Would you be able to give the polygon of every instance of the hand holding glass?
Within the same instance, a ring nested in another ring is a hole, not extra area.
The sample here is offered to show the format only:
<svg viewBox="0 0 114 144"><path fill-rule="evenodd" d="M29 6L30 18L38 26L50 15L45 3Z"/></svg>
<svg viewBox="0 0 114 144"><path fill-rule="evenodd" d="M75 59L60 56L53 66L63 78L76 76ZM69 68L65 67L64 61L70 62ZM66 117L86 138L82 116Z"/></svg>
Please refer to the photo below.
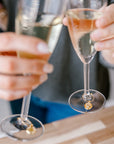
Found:
<svg viewBox="0 0 114 144"><path fill-rule="evenodd" d="M15 23L16 27L16 32L17 34L21 34L33 36L37 37L43 40L48 44L49 50L49 54L41 54L40 56L27 53L23 51L18 51L17 54L18 58L37 59L43 60L44 59L48 60L51 54L54 50L55 48L61 32L62 26L62 21L67 5L67 0L19 0L18 2L18 6L16 19ZM19 140L31 140L38 137L42 135L44 131L44 127L42 123L37 119L28 115L28 113L30 101L31 94L28 94L30 95L24 97L22 107L21 114L19 115L13 115L3 120L1 124L2 131L6 133L8 135ZM23 74L18 74L24 76L34 75L31 73L21 73Z"/></svg>
<svg viewBox="0 0 114 144"><path fill-rule="evenodd" d="M97 90L89 89L89 64L92 60L96 53L96 51L94 47L94 43L96 43L92 41L90 37L92 30L93 32L96 28L96 27L95 23L97 19L101 17L102 13L99 9L100 8L103 6L104 2L103 0L100 1L96 0L83 0L75 1L71 0L71 9L69 9L67 13L68 27L71 39L75 50L80 59L83 62L84 66L84 90L79 90L71 94L71 95L69 98L69 103L72 108L77 111L82 112L80 113L94 112L100 109L104 106L106 100L105 99L104 95L98 91ZM106 0L105 3L106 5Z"/></svg>

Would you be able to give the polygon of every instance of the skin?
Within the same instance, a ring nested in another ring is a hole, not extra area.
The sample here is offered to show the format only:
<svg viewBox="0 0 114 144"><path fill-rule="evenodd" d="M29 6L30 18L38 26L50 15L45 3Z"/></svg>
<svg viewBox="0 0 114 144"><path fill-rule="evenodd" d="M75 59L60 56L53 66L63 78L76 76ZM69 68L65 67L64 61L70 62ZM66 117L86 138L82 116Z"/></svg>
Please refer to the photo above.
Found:
<svg viewBox="0 0 114 144"><path fill-rule="evenodd" d="M48 63L49 53L47 45L41 40L37 38L34 38L29 36L17 35L14 33L4 33L0 34L0 41L1 39L2 43L0 43L0 53L1 55L3 51L21 51L28 52L35 55L40 57L40 59L32 59L22 58L18 58L15 56L8 56L0 55L0 73L6 73L4 74L0 74L0 98L2 99L9 100L13 100L21 98L25 96L33 89L42 83L46 81L48 77L47 74L52 72L53 71L53 67L52 65ZM25 73L30 73L33 75L28 75L24 76L22 75L16 76L16 74L22 74ZM41 59L41 56L44 55L43 59ZM45 57L46 55L46 59Z"/></svg>
<svg viewBox="0 0 114 144"><path fill-rule="evenodd" d="M103 11L103 16L96 21L96 25L97 29L91 34L91 39L95 41L96 41L95 48L97 51L101 51L104 58L108 63L113 64L114 64L114 4L111 5L102 9L101 11Z"/></svg>
<svg viewBox="0 0 114 144"><path fill-rule="evenodd" d="M110 64L114 64L114 4L109 5L111 6L104 7L100 10L103 14L103 16L99 18L96 22L96 26L97 28L93 33L92 31L91 38L92 40L96 42L95 45L96 52L97 51L101 51L102 54L105 60ZM63 21L64 25L68 26L68 23L66 18L65 17Z"/></svg>

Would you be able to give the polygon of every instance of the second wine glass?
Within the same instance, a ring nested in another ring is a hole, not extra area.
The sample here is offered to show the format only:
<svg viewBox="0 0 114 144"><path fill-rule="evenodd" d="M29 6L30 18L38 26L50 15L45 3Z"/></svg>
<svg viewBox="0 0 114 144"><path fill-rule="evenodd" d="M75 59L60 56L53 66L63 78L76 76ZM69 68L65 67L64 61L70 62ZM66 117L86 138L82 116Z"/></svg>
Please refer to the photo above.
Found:
<svg viewBox="0 0 114 144"><path fill-rule="evenodd" d="M102 0L101 1L95 0L81 0L77 1L71 1L71 9L69 9L67 13L68 27L71 39L75 50L77 54L82 62L84 66L84 89L76 91L77 92L72 93L70 97L69 98L69 103L72 108L77 111L82 112L80 113L94 112L101 109L104 105L106 100L103 94L96 90L90 89L89 86L89 65L96 53L96 51L94 47L94 44L95 42L91 40L90 36L92 31L93 31L96 29L96 25L95 24L96 20L102 16L102 14L101 10L98 9L102 8L102 6L106 5L106 1Z"/></svg>
<svg viewBox="0 0 114 144"><path fill-rule="evenodd" d="M18 58L37 59L39 59L44 60L42 59L48 60L50 56L54 50L58 41L62 28L62 22L67 6L67 0L19 0L18 3L16 19L15 23L16 27L16 32L17 34L21 34L33 36L37 37L45 41L48 45L50 54L41 54L40 56L27 53L23 51L18 51L17 54ZM31 140L38 137L42 135L44 131L44 127L42 123L37 119L28 115L31 93L27 96L25 96L23 100L21 114L15 115L9 116L11 117L6 118L2 121L1 126L2 131L6 133L8 135L19 140ZM21 75L22 76L30 76L35 74L29 73L24 73L22 74L18 74L17 76Z"/></svg>

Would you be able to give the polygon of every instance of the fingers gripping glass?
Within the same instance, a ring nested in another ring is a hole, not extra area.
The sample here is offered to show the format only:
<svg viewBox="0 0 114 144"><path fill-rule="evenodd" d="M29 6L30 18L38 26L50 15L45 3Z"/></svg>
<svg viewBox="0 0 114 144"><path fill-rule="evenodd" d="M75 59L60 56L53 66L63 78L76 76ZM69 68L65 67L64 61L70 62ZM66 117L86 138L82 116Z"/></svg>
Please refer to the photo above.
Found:
<svg viewBox="0 0 114 144"><path fill-rule="evenodd" d="M89 65L96 53L96 51L94 47L94 41L92 41L90 37L92 30L93 32L96 28L95 23L98 18L101 17L102 13L103 12L99 9L106 5L106 1L100 0L102 1L96 0L78 0L80 1L71 0L71 9L68 10L67 13L68 27L71 39L75 50L77 54L82 62L84 66L84 89L77 91L71 94L68 101L70 105L73 109L82 113L90 112L94 112L100 109L104 106L106 100L105 99L104 95L98 91L90 89L89 86Z"/></svg>
<svg viewBox="0 0 114 144"><path fill-rule="evenodd" d="M67 5L67 0L19 0L17 14L15 23L16 27L16 32L17 34L21 34L35 36L44 40L48 45L50 54L43 54L39 56L24 52L25 51L18 51L17 53L19 58L41 59L48 60L51 54L54 50L60 35L62 27L62 21ZM44 131L44 127L42 123L37 119L28 115L29 106L31 94L31 92L28 96L24 97L22 105L21 115L14 115L7 118L2 121L1 125L2 131L3 131L8 135L19 140L31 140L38 137L42 135ZM23 76L28 76L33 74L28 74L24 73ZM56 3L56 8L55 6Z"/></svg>

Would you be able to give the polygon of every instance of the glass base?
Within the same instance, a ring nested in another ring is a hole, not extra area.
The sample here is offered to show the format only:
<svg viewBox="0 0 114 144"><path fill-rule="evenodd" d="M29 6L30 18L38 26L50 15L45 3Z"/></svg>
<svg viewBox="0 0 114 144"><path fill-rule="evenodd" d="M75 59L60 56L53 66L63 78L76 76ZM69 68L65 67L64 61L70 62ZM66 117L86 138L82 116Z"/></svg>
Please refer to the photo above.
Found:
<svg viewBox="0 0 114 144"><path fill-rule="evenodd" d="M73 109L76 111L83 113L92 112L94 112L101 109L105 104L106 100L103 94L96 90L94 90L90 89L88 93L85 94L83 89L81 90L79 90L71 94L71 96L69 98L68 102L69 104L72 108Z"/></svg>
<svg viewBox="0 0 114 144"><path fill-rule="evenodd" d="M16 139L26 141L26 140L30 140L40 137L44 132L44 127L42 123L37 119L33 117L29 116L25 119L20 117L22 116L19 114L17 115L13 115L5 119L1 122L1 130L9 136Z"/></svg>

